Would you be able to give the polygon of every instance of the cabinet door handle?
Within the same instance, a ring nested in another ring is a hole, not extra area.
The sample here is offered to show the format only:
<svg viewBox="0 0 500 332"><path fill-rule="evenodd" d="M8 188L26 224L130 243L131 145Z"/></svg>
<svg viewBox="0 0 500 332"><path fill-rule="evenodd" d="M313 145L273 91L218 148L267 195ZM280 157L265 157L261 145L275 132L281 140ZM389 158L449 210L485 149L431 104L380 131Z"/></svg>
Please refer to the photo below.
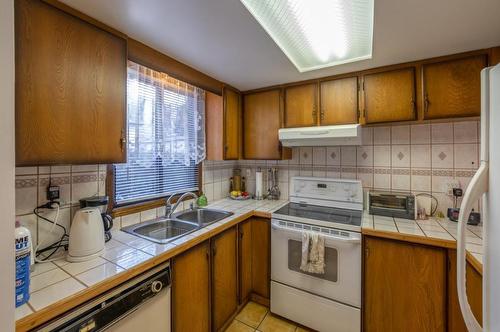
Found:
<svg viewBox="0 0 500 332"><path fill-rule="evenodd" d="M429 94L425 93L424 98L424 112L428 112L429 102L430 104L429 100L428 95Z"/></svg>
<svg viewBox="0 0 500 332"><path fill-rule="evenodd" d="M416 110L416 103L414 98L412 98L410 102L412 111L415 112Z"/></svg>
<svg viewBox="0 0 500 332"><path fill-rule="evenodd" d="M320 112L320 120L321 120L323 121L325 117L325 113L324 109L321 109Z"/></svg>
<svg viewBox="0 0 500 332"><path fill-rule="evenodd" d="M121 148L122 152L125 148L125 146L127 142L126 138L122 137L120 140Z"/></svg>
<svg viewBox="0 0 500 332"><path fill-rule="evenodd" d="M317 107L313 106L312 116L314 120L316 120L317 114L316 108Z"/></svg>

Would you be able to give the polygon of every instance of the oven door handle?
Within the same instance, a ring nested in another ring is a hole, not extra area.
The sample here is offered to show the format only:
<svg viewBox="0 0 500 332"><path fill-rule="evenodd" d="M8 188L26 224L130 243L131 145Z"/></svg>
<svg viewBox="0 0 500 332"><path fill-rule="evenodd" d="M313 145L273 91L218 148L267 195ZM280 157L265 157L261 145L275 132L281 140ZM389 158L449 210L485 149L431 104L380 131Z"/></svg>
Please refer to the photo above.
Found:
<svg viewBox="0 0 500 332"><path fill-rule="evenodd" d="M317 232L326 238L333 239L333 240L352 244L357 244L361 243L361 239L359 238L348 238L337 236L325 234L326 233ZM274 223L272 223L271 227L273 231L286 231L298 233L302 233L304 231L309 231L314 232L316 231L310 230L306 230L294 229L286 227L280 226Z"/></svg>

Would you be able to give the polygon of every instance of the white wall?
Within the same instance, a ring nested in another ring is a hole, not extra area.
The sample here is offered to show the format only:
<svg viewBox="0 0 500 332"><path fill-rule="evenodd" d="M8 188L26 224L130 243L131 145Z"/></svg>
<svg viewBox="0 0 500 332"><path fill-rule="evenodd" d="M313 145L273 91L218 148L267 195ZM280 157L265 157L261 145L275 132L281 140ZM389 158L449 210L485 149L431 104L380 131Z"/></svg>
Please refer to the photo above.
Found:
<svg viewBox="0 0 500 332"><path fill-rule="evenodd" d="M14 331L14 285L14 222L15 218L14 177L15 168L14 153L14 21L13 0L0 0L0 212L0 221L1 225L0 240L0 319L2 331Z"/></svg>

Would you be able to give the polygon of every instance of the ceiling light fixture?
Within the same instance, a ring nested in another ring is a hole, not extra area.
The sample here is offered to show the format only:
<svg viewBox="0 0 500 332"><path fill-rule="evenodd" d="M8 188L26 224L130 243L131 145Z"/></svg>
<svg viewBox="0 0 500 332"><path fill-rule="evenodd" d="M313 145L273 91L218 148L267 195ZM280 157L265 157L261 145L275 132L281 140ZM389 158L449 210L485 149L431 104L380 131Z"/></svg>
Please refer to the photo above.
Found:
<svg viewBox="0 0 500 332"><path fill-rule="evenodd" d="M372 54L374 0L240 0L244 5L292 62L300 72L308 71L371 58Z"/></svg>

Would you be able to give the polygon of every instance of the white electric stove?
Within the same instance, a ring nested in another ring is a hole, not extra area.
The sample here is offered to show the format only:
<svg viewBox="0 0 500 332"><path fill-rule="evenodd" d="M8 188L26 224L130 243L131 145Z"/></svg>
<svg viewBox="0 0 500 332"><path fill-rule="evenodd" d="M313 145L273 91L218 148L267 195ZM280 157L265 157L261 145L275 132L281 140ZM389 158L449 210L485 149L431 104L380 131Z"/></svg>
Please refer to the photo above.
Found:
<svg viewBox="0 0 500 332"><path fill-rule="evenodd" d="M361 225L363 202L363 192L361 182L356 180L333 179L308 177L293 177L290 182L290 202L272 214L271 255L271 312L319 331L360 331L361 320ZM302 239L302 231L318 232L325 237L325 274L312 274L300 270Z"/></svg>

